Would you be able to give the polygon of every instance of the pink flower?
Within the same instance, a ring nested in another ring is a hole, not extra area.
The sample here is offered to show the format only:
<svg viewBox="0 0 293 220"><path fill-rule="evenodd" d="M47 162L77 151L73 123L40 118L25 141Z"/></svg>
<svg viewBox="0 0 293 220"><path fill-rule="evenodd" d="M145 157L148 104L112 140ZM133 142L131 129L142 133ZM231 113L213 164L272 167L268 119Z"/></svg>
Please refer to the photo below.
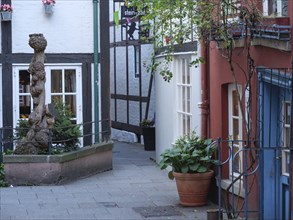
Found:
<svg viewBox="0 0 293 220"><path fill-rule="evenodd" d="M12 9L11 5L7 4L2 4L4 5L0 5L0 11L4 12L8 11L6 12L12 12L13 11L13 7Z"/></svg>
<svg viewBox="0 0 293 220"><path fill-rule="evenodd" d="M57 2L54 0L42 0L42 3L45 4L49 5L53 5Z"/></svg>

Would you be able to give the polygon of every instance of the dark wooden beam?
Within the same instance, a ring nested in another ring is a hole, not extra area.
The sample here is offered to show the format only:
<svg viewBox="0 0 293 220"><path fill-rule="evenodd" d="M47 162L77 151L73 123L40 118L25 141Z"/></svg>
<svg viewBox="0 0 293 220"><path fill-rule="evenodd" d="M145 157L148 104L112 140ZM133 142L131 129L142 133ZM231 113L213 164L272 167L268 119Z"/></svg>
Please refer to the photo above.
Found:
<svg viewBox="0 0 293 220"><path fill-rule="evenodd" d="M12 80L12 62L11 58L12 50L12 28L11 21L5 21L1 22L1 43L2 51L1 49L2 57L1 55L2 69L2 96L3 116L2 114L3 122L3 126L11 126L13 121L13 103ZM12 135L12 130L5 130L4 134L4 138L8 137ZM7 1L2 1L2 4L11 4L11 0L5 0ZM5 148L11 148L14 146L8 145L10 146L5 146Z"/></svg>
<svg viewBox="0 0 293 220"><path fill-rule="evenodd" d="M127 100L131 101L142 102L146 102L148 101L148 97L143 97L131 95L115 94L111 94L111 98L114 99L124 100L127 101Z"/></svg>
<svg viewBox="0 0 293 220"><path fill-rule="evenodd" d="M133 132L133 133L141 135L142 134L142 130L140 126L134 125L129 124L115 121L112 121L111 124L112 124L112 128L114 128L120 130L125 130L129 132Z"/></svg>
<svg viewBox="0 0 293 220"><path fill-rule="evenodd" d="M101 68L100 77L101 95L100 93L101 101L101 119L110 119L110 36L109 31L110 33L109 18L109 1L100 1L100 48ZM102 141L110 139L110 120L105 120L107 121L102 121Z"/></svg>

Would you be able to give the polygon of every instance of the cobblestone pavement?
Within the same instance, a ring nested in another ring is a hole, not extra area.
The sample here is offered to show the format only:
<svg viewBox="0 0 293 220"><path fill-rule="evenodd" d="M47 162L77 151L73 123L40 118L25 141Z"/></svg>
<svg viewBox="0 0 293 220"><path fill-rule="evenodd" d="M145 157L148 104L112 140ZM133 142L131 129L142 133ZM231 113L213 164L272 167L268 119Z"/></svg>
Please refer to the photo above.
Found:
<svg viewBox="0 0 293 220"><path fill-rule="evenodd" d="M218 208L213 204L209 204L208 206L191 208L183 207L178 204L178 197L175 182L168 179L167 175L167 171L161 170L154 161L155 155L155 151L144 151L143 145L138 144L115 142L113 152L113 170L101 173L63 185L45 186L18 186L7 188L0 188L0 220L21 220L25 219L34 220L67 220L72 219L81 220L104 219L165 219L206 219L206 210Z"/></svg>

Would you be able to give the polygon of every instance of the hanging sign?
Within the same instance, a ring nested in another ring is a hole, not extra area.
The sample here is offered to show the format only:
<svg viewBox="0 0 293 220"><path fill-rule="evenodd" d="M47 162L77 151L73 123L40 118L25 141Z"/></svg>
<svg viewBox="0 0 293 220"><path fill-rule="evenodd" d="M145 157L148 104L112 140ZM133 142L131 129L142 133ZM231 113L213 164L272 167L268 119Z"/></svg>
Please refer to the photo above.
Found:
<svg viewBox="0 0 293 220"><path fill-rule="evenodd" d="M132 18L138 16L136 15L140 15L141 16L146 14L146 11L144 10L140 12L137 11L136 8L133 7L121 6L121 17L124 18Z"/></svg>

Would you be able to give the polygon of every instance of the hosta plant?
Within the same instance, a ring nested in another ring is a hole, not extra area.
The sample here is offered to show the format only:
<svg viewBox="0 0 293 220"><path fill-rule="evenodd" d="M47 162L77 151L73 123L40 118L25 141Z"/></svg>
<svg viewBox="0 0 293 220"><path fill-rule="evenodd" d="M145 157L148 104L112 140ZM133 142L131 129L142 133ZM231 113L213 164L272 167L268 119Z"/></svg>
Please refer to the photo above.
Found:
<svg viewBox="0 0 293 220"><path fill-rule="evenodd" d="M216 150L216 146L211 139L206 139L199 136L192 132L192 133L179 137L175 142L174 146L170 149L166 149L161 155L160 166L161 169L165 169L170 166L172 169L169 171L168 176L170 179L174 179L173 172L184 173L203 173L209 171L211 164L217 164L217 160L213 159L213 155Z"/></svg>

